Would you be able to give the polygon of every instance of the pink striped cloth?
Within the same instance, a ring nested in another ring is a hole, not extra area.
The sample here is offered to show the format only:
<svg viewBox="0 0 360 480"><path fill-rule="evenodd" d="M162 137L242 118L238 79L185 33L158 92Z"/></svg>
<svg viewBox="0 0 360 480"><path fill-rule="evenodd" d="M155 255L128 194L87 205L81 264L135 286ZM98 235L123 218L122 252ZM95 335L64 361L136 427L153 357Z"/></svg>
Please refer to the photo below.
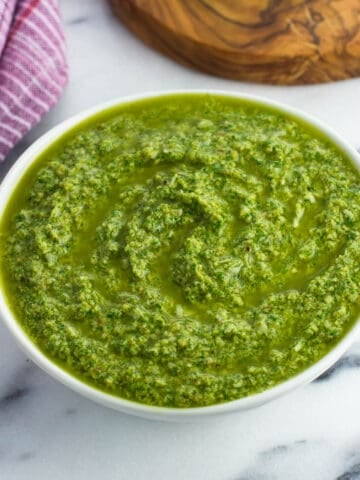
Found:
<svg viewBox="0 0 360 480"><path fill-rule="evenodd" d="M65 54L65 43L56 0L0 0L0 161L4 159L13 146L27 133L58 100L67 81L68 75L68 69Z"/></svg>

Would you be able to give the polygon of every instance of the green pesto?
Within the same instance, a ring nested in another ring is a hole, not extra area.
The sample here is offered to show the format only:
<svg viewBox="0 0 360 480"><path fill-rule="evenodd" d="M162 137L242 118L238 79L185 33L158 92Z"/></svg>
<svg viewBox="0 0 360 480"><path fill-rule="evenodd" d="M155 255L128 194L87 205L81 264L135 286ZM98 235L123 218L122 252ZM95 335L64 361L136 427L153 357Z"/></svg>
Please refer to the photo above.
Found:
<svg viewBox="0 0 360 480"><path fill-rule="evenodd" d="M360 312L360 176L348 158L319 133L300 121L258 104L219 96L194 94L165 97L127 104L91 118L61 138L42 154L20 183L10 201L0 225L2 287L17 320L44 353L76 377L104 391L141 403L171 407L198 407L237 399L269 388L293 376L323 357L350 329Z"/></svg>

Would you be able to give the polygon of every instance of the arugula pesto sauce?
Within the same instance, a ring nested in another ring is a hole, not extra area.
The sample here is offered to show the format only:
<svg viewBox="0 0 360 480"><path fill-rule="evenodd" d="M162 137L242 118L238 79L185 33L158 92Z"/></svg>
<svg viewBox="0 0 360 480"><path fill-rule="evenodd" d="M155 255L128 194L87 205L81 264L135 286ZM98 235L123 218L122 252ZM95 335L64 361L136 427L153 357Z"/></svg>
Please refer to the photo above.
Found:
<svg viewBox="0 0 360 480"><path fill-rule="evenodd" d="M67 133L42 154L20 183L10 201L1 224L2 287L16 319L45 354L80 379L104 391L141 403L172 407L197 407L229 401L268 389L308 367L329 351L353 325L360 311L360 178L349 159L323 136L300 121L258 104L214 95L195 94L170 96L132 103L99 114Z"/></svg>

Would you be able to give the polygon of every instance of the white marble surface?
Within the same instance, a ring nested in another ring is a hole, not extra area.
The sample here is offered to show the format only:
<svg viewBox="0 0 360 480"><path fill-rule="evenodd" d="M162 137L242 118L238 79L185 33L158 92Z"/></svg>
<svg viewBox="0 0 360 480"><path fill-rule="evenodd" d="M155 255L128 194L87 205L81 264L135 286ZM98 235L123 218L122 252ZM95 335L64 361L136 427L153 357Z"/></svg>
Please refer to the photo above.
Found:
<svg viewBox="0 0 360 480"><path fill-rule="evenodd" d="M354 345L332 372L323 378L279 400L253 411L231 415L216 422L184 425L151 422L123 415L91 403L57 383L27 360L4 327L0 323L0 480L88 480L112 479L161 480L360 480L360 343ZM290 88L254 85L223 80L189 70L150 50L132 36L113 18L105 0L61 0L67 38L71 71L70 83L60 103L37 128L32 131L0 167L0 176L4 175L11 164L27 145L54 124L88 106L118 96L153 90L204 88L216 88L260 94L298 107L317 116L335 128L355 146L360 149L360 79L327 85Z"/></svg>

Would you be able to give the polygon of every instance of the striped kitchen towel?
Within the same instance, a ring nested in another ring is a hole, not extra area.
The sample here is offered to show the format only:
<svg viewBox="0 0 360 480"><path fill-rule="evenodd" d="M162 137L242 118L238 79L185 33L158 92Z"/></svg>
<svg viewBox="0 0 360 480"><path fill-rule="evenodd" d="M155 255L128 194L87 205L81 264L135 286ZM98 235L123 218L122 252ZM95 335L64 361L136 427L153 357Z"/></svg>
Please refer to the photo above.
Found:
<svg viewBox="0 0 360 480"><path fill-rule="evenodd" d="M58 100L67 81L68 71L65 54L65 43L56 0L0 0L0 161L4 159L9 150L27 133Z"/></svg>

